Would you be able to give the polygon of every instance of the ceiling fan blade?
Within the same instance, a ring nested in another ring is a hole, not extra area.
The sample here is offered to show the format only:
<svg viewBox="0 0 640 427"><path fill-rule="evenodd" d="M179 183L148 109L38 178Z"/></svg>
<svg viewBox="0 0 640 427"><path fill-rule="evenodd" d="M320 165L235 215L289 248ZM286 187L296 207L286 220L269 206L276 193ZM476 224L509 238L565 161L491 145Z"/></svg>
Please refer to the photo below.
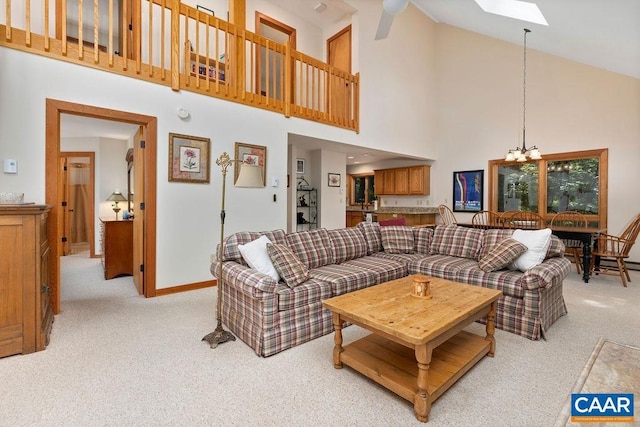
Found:
<svg viewBox="0 0 640 427"><path fill-rule="evenodd" d="M376 40L384 39L388 36L395 16L405 10L410 0L383 0L383 12L376 32L375 39Z"/></svg>
<svg viewBox="0 0 640 427"><path fill-rule="evenodd" d="M394 15L385 11L383 11L375 36L375 40L379 40L384 39L388 36L394 19Z"/></svg>

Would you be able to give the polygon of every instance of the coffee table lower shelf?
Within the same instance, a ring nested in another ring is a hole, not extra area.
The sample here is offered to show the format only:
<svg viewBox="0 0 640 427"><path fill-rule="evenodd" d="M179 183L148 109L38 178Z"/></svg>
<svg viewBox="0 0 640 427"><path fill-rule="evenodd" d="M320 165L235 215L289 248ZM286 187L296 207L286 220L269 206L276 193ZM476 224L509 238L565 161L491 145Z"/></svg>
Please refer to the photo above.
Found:
<svg viewBox="0 0 640 427"><path fill-rule="evenodd" d="M375 334L371 334L346 346L340 354L340 361L392 391L413 404L418 390L417 382L418 370L414 349L405 346ZM434 401L481 359L490 352L490 342L479 336L465 331L461 331L434 349L428 372L428 391L430 403Z"/></svg>

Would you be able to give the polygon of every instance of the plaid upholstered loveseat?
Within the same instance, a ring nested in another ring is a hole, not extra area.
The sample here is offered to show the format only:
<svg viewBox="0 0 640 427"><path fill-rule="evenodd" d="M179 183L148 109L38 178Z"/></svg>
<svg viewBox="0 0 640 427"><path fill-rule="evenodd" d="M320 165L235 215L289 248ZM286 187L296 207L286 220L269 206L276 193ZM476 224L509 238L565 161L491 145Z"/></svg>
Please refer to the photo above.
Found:
<svg viewBox="0 0 640 427"><path fill-rule="evenodd" d="M269 356L333 331L331 313L321 307L324 299L416 273L501 290L504 294L497 303L496 327L536 341L556 320L567 312L562 293L562 283L570 269L570 262L563 257L565 245L553 235L545 261L525 272L504 269L486 272L477 263L494 247L511 235L512 230L481 230L455 226L439 226L434 229L397 226L381 227L376 223L361 223L357 227L331 230L321 229L289 233L279 230L264 232L238 232L226 238L223 245L222 292L222 319L229 329L262 356ZM248 243L265 234L271 242L287 246L309 270L307 280L293 287L248 267L237 246ZM210 268L213 275L217 274L217 263L213 263Z"/></svg>

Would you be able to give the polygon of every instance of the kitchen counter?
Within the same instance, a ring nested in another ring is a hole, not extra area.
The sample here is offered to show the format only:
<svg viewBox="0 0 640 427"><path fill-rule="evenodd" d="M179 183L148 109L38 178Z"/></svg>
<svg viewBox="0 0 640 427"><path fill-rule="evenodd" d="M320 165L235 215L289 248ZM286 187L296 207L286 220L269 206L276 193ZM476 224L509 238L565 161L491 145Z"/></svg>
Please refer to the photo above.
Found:
<svg viewBox="0 0 640 427"><path fill-rule="evenodd" d="M355 212L353 211L361 212L370 213L377 212L373 210L373 207L369 207L365 206L363 210L360 206L353 205L355 206L347 206L346 209L347 212Z"/></svg>
<svg viewBox="0 0 640 427"><path fill-rule="evenodd" d="M437 214L439 210L435 207L402 207L394 206L392 207L379 207L376 212L379 214L408 214L412 215L427 214Z"/></svg>

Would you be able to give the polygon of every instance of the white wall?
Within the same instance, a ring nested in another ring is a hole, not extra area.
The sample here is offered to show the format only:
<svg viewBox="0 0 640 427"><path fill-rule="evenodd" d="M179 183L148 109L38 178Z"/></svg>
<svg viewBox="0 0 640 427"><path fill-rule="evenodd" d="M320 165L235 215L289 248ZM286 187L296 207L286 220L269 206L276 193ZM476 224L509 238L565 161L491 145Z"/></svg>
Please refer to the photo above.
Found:
<svg viewBox="0 0 640 427"><path fill-rule="evenodd" d="M323 150L315 150L314 154L319 160L319 175L316 180L320 185L318 186L321 203L319 207L319 226L329 229L344 228L346 224L345 201L346 193L344 190L346 182L346 154ZM336 173L341 175L341 187L328 187L328 173Z"/></svg>
<svg viewBox="0 0 640 427"><path fill-rule="evenodd" d="M640 199L636 195L635 184L640 178L640 80L574 62L531 49L535 39L529 38L527 57L527 146L537 145L543 154L609 148L608 199L608 225L610 234L620 233L631 218L640 212ZM485 169L485 206L487 205L486 174L489 160L503 158L507 150L521 142L522 116L522 47L446 25L440 25L437 32L438 84L437 137L438 159L432 166L432 204L450 203L452 194L452 171ZM640 245L635 245L629 258L640 263ZM460 221L469 221L471 214L457 214Z"/></svg>
<svg viewBox="0 0 640 427"><path fill-rule="evenodd" d="M214 161L224 151L233 155L235 141L267 146L267 177L278 177L280 184L278 188L250 189L234 188L228 178L226 209L227 213L225 235L242 230L262 230L286 227L286 183L288 132L305 135L325 135L334 140L348 140L354 136L352 132L294 118L288 119L282 115L187 92L176 93L163 86L0 47L0 131L0 159L13 158L18 160L19 172L14 175L0 173L0 192L24 192L26 201L45 202L45 99L50 98L158 117L157 210L157 289L210 280L209 261L219 239L219 217L221 197L221 174ZM197 184L168 182L168 132L211 138L211 183ZM178 107L187 108L191 113L190 121L182 121L175 115ZM126 164L123 153L121 160L126 178ZM22 64L19 68L5 64ZM275 192L278 202L272 201Z"/></svg>

